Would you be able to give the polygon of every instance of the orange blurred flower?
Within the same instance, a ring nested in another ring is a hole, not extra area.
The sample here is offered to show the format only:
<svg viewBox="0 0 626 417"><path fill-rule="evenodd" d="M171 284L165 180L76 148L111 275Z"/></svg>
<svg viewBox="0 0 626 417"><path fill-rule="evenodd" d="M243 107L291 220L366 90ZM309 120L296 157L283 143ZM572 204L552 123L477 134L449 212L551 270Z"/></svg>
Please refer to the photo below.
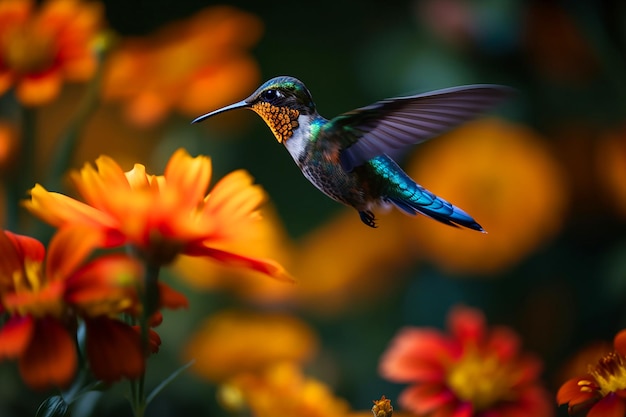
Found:
<svg viewBox="0 0 626 417"><path fill-rule="evenodd" d="M86 81L94 74L97 63L97 59L92 49L92 44L102 23L102 8L100 3L85 3L78 0L49 0L35 10L35 2L28 0L2 0L0 4L0 94L6 92L11 86L15 86L17 98L25 105L39 105L47 103L57 96L64 80L73 81Z"/></svg>
<svg viewBox="0 0 626 417"><path fill-rule="evenodd" d="M596 162L596 166L599 172L602 184L610 197L619 213L626 218L626 185L623 183L626 178L626 128L623 128L619 131L610 133L606 138L598 143L598 150Z"/></svg>
<svg viewBox="0 0 626 417"><path fill-rule="evenodd" d="M276 362L286 360L300 362L308 361L317 350L317 338L308 325L295 317L284 314L264 313L249 313L238 311L225 311L214 315L197 331L190 341L185 351L186 360L196 360L192 370L212 381L222 381L239 373L258 371Z"/></svg>
<svg viewBox="0 0 626 417"><path fill-rule="evenodd" d="M480 273L494 273L519 261L540 244L554 235L561 228L568 197L560 168L537 136L527 128L496 119L484 119L469 123L439 139L426 144L409 166L409 174L427 188L469 212L485 228L488 234L469 233L418 218L408 218L410 229L419 245L419 252L432 259L447 270Z"/></svg>
<svg viewBox="0 0 626 417"><path fill-rule="evenodd" d="M279 416L302 417L344 417L349 408L348 403L343 399L335 397L329 387L317 380L304 376L299 367L292 363L282 362L271 366L261 373L249 373L237 375L221 388L218 394L222 404L229 409L249 409L254 417L270 417Z"/></svg>
<svg viewBox="0 0 626 417"><path fill-rule="evenodd" d="M107 62L103 87L103 98L110 100L121 100L126 102L126 113L130 121L143 126L153 124L161 120L174 108L192 117L210 109L221 107L240 98L256 87L259 79L259 68L247 51L259 40L262 30L262 25L259 19L252 15L227 6L215 6L205 9L189 19L171 24L151 37L124 40L117 51L113 52Z"/></svg>
<svg viewBox="0 0 626 417"><path fill-rule="evenodd" d="M31 200L25 202L25 206L33 213L54 226L81 225L106 236L105 246L110 247L129 244L136 248L145 259L154 264L163 265L170 263L178 254L207 257L232 266L240 266L261 272L278 279L291 280L285 270L274 261L246 256L222 249L225 244L238 238L239 233L249 227L254 227L260 219L257 209L265 198L265 194L259 186L252 185L252 178L243 170L232 172L217 183L210 194L206 194L211 177L211 163L209 158L204 156L192 157L183 149L179 149L171 157L162 176L148 175L143 165L136 163L133 169L125 173L115 161L104 156L97 159L96 168L87 163L81 171L72 173L71 178L86 204L66 196L45 190L40 184L31 189Z"/></svg>
<svg viewBox="0 0 626 417"><path fill-rule="evenodd" d="M557 401L559 405L565 404L569 405L568 413L573 414L583 410L588 410L587 417L623 417L626 413L626 330L622 330L614 338L614 350L599 359L595 366L588 366L588 374L570 379L562 385L557 394Z"/></svg>
<svg viewBox="0 0 626 417"><path fill-rule="evenodd" d="M502 327L487 330L484 316L480 311L465 307L456 307L450 312L448 324L451 335L446 335L435 329L423 328L404 328L394 339L380 361L380 371L383 377L395 382L414 383L399 396L399 404L417 414L435 414L440 417L455 416L492 417L518 415L541 417L552 416L553 410L547 394L538 381L540 368L539 360L519 352L519 339L510 329Z"/></svg>
<svg viewBox="0 0 626 417"><path fill-rule="evenodd" d="M114 260L103 258L83 267L93 272L86 275L76 271L92 250L100 245L101 239L97 234L87 233L82 228L65 228L58 232L51 241L46 261L44 266L45 248L39 241L26 236L16 235L6 231L0 233L0 310L8 314L9 318L0 329L0 359L18 359L20 372L26 383L35 388L42 388L50 385L65 386L71 381L77 366L77 354L73 334L77 325L73 314L85 299L94 299L94 294L89 285L85 286L85 278L112 279L119 275L99 276L95 271L101 272L116 270L125 275L132 274L136 269L125 261L122 268ZM126 309L123 303L113 301L109 290L101 289L97 296L111 300L110 307L81 315L87 326L86 346L90 367L95 376L109 383L124 376L135 378L143 372L144 362L138 335L131 327L109 317ZM133 291L139 276L135 276L131 287ZM111 263L115 265L102 268L103 263Z"/></svg>

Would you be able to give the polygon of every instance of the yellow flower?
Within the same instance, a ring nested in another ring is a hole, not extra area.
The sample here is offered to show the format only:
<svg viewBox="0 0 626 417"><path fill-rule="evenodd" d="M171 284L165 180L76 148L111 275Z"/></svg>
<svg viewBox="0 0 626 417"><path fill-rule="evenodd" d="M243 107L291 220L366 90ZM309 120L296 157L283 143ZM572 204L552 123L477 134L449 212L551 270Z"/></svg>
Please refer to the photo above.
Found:
<svg viewBox="0 0 626 417"><path fill-rule="evenodd" d="M421 253L447 270L481 273L494 273L517 262L560 230L568 196L560 169L538 137L527 128L496 119L484 119L467 124L445 136L426 144L409 166L408 173L427 188L470 213L486 230L488 234L469 233L458 229L442 227L436 223L413 218L407 219Z"/></svg>
<svg viewBox="0 0 626 417"><path fill-rule="evenodd" d="M299 368L292 363L284 362L273 365L262 373L252 374L241 374L231 379L227 384L223 386L218 394L224 405L230 409L246 408L251 410L251 414L257 417L272 417L279 416L302 417L344 417L349 408L348 403L344 400L334 396L330 388L320 381L304 376ZM236 401L229 402L229 398ZM227 391L228 395L224 395Z"/></svg>
<svg viewBox="0 0 626 417"><path fill-rule="evenodd" d="M203 377L213 381L223 381L242 372L259 371L273 363L285 360L303 362L311 358L317 350L317 340L312 330L303 322L295 317L283 314L261 313L249 313L238 311L225 311L212 316L197 332L190 341L185 352L186 359L195 361L193 370Z"/></svg>
<svg viewBox="0 0 626 417"><path fill-rule="evenodd" d="M0 2L0 95L15 85L17 97L24 105L40 105L49 102L58 95L64 79L71 81L85 81L91 77L95 71L97 61L91 47L101 25L102 17L102 6L98 3L84 3L78 0L49 0L37 9L31 0L5 0Z"/></svg>
<svg viewBox="0 0 626 417"><path fill-rule="evenodd" d="M211 177L211 160L206 156L191 157L184 149L179 149L171 157L162 176L148 175L143 165L137 163L132 170L125 173L113 159L103 156L96 161L96 168L87 163L81 171L71 173L71 177L85 203L73 199L64 195L47 191L40 184L31 189L31 200L25 202L25 206L33 213L57 228L69 224L80 224L106 236L105 246L110 247L128 244L135 248L151 263L162 265L170 263L178 254L207 257L229 265L246 267L282 280L291 280L283 268L274 261L254 258L222 249L223 244L237 239L242 230L255 227L260 218L258 208L265 198L265 194L261 187L252 185L252 178L244 171L232 172L217 183L210 194L206 195Z"/></svg>
<svg viewBox="0 0 626 417"><path fill-rule="evenodd" d="M262 24L257 17L227 6L208 7L189 19L171 24L149 38L124 39L117 51L113 52L108 60L104 79L103 94L105 99L125 101L125 113L130 120L139 125L151 125L163 119L174 108L189 116L222 106L243 96L256 86L259 78L258 66L246 50L257 42L261 34Z"/></svg>

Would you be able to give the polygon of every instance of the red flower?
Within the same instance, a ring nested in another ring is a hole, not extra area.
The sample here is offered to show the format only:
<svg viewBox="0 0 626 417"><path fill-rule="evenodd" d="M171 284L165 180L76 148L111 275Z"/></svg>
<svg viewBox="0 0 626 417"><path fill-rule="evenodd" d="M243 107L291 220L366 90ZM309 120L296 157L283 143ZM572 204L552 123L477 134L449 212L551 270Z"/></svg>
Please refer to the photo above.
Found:
<svg viewBox="0 0 626 417"><path fill-rule="evenodd" d="M35 388L44 388L51 385L64 386L70 382L76 370L78 359L74 337L77 313L86 324L86 348L90 369L97 378L106 382L112 382L123 377L136 378L142 374L145 366L144 354L138 333L133 327L113 317L122 312L135 314L139 311L136 290L143 271L137 261L124 256L103 256L81 267L82 263L93 249L103 244L105 238L96 233L88 233L81 227L62 228L50 242L47 259L44 246L38 240L0 230L0 311L9 316L0 329L0 359L18 359L21 376L27 384ZM160 306L175 307L186 306L186 299L162 284ZM153 352L158 348L158 335L150 334L150 347Z"/></svg>
<svg viewBox="0 0 626 417"><path fill-rule="evenodd" d="M626 330L622 330L614 338L614 350L601 358L594 366L590 366L588 374L570 379L562 385L557 394L558 405L569 404L569 414L588 408L587 417L623 417L626 413Z"/></svg>
<svg viewBox="0 0 626 417"><path fill-rule="evenodd" d="M467 417L471 416L490 417L530 416L541 417L552 416L552 409L547 394L538 381L540 363L531 356L519 353L519 339L510 329L501 327L487 330L483 314L475 309L458 307L451 310L448 326L451 334L447 335L435 329L421 328L406 328L397 335L381 359L380 372L386 378L395 382L414 383L399 396L399 404L412 412L440 417Z"/></svg>

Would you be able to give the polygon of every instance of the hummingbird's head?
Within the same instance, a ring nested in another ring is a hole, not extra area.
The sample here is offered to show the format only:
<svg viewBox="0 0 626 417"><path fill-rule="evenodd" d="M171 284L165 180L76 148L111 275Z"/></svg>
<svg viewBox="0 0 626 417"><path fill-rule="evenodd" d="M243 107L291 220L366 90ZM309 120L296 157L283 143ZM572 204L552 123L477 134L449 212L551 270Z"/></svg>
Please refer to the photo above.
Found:
<svg viewBox="0 0 626 417"><path fill-rule="evenodd" d="M316 109L310 93L304 84L296 78L285 76L272 78L263 84L246 99L198 117L192 123L199 122L219 113L240 108L248 108L259 114L270 128L278 141L282 143L290 138L299 126L298 119L301 115L310 116L316 114Z"/></svg>

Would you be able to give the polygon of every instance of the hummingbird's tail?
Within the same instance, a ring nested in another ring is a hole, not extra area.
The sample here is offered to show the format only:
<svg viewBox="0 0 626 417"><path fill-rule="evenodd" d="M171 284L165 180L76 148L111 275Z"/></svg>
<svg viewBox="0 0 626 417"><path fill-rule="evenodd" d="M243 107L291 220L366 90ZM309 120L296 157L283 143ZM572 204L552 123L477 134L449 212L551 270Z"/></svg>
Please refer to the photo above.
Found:
<svg viewBox="0 0 626 417"><path fill-rule="evenodd" d="M421 214L431 218L447 225L457 227L461 226L481 232L486 233L482 226L475 221L469 214L414 182L408 183L401 188L392 196L388 196L386 199L400 209L411 215Z"/></svg>

